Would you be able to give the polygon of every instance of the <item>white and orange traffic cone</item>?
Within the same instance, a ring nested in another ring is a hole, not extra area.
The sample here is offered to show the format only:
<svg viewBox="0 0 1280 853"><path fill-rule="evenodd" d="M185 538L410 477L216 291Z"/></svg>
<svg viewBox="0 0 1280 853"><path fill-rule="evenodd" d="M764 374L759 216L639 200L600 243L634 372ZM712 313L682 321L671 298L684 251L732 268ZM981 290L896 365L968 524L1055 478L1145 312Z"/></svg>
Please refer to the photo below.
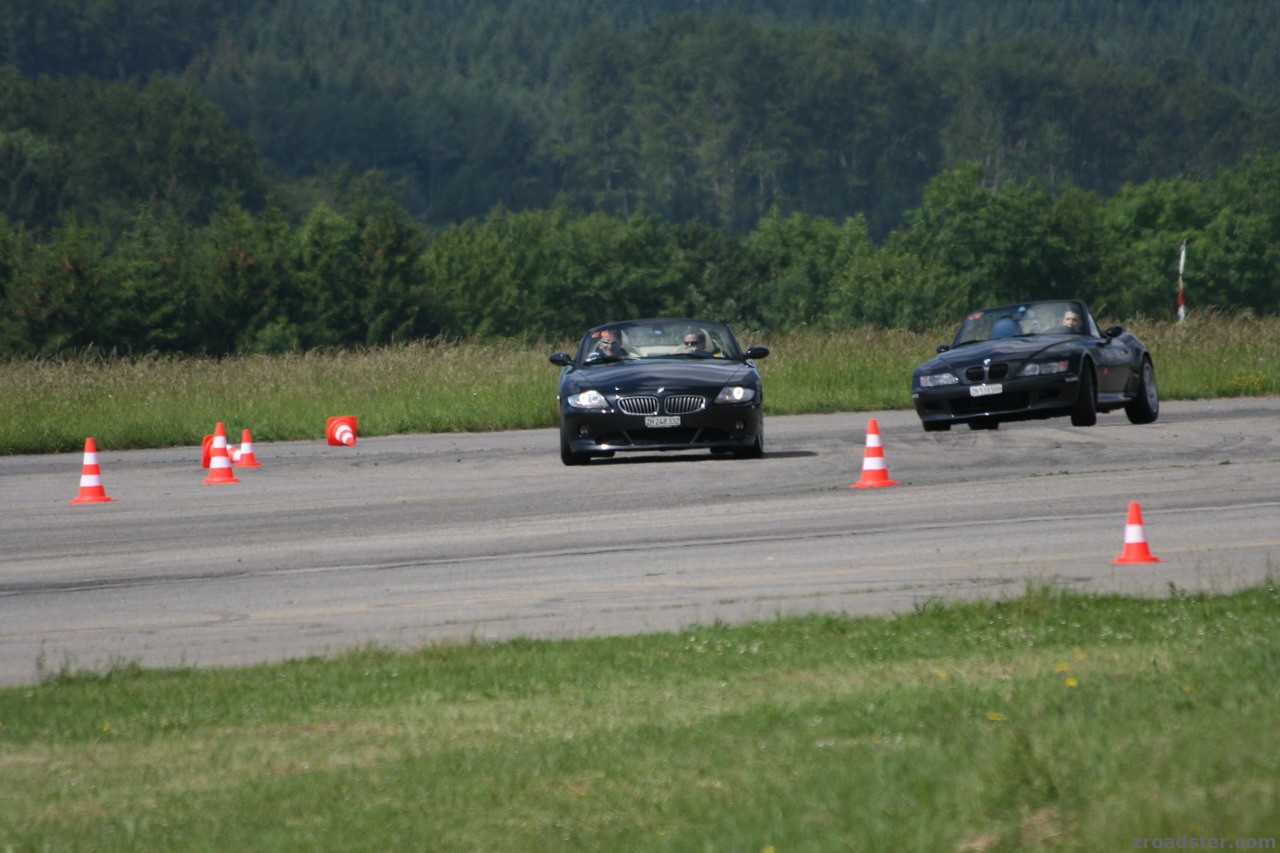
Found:
<svg viewBox="0 0 1280 853"><path fill-rule="evenodd" d="M250 430L246 428L242 432L242 439L241 443L232 456L235 467L261 467L261 463L256 458L254 451Z"/></svg>
<svg viewBox="0 0 1280 853"><path fill-rule="evenodd" d="M336 416L328 418L326 430L327 443L331 446L354 446L357 442L356 438L357 422L355 416Z"/></svg>
<svg viewBox="0 0 1280 853"><path fill-rule="evenodd" d="M873 418L868 421L865 450L861 478L855 483L851 484L849 488L867 488L889 486L896 486L900 484L889 479L877 420Z"/></svg>
<svg viewBox="0 0 1280 853"><path fill-rule="evenodd" d="M72 504L111 502L116 500L107 496L102 483L100 469L97 458L96 444L93 438L89 437L85 440L83 461L78 496L67 503Z"/></svg>
<svg viewBox="0 0 1280 853"><path fill-rule="evenodd" d="M1122 553L1113 560L1111 564L1130 564L1160 562L1159 558L1151 554L1144 533L1141 511L1139 503L1135 501L1129 503L1124 535L1124 544Z"/></svg>
<svg viewBox="0 0 1280 853"><path fill-rule="evenodd" d="M232 472L231 463L227 450L227 445L225 429L223 422L218 422L210 444L209 474L203 482L205 484L215 484L236 483L240 482Z"/></svg>

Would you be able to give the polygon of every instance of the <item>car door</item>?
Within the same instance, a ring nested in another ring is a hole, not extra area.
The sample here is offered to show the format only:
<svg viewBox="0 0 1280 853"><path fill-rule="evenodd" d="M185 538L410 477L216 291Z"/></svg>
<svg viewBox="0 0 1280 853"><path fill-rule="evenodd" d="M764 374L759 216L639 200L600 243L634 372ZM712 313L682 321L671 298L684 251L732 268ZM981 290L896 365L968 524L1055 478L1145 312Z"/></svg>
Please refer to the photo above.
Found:
<svg viewBox="0 0 1280 853"><path fill-rule="evenodd" d="M1098 394L1103 395L1118 395L1124 392L1132 372L1132 354L1128 345L1120 338L1110 338L1102 336L1093 347L1097 365Z"/></svg>

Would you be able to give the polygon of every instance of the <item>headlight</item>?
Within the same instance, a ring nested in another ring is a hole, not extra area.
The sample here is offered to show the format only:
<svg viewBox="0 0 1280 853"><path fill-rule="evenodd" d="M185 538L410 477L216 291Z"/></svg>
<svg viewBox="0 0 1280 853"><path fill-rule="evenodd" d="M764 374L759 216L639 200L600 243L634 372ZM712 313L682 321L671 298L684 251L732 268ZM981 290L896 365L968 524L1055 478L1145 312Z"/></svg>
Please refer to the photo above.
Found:
<svg viewBox="0 0 1280 853"><path fill-rule="evenodd" d="M733 385L735 386L727 386L722 389L715 400L716 404L725 404L746 403L752 401L755 397L756 393L754 389L743 386Z"/></svg>
<svg viewBox="0 0 1280 853"><path fill-rule="evenodd" d="M1022 368L1019 372L1019 376L1029 377L1043 375L1053 375L1067 372L1069 368L1069 361L1065 359L1048 362L1037 362L1029 363Z"/></svg>
<svg viewBox="0 0 1280 853"><path fill-rule="evenodd" d="M947 372L935 374L923 374L918 377L919 387L940 387L954 385L959 383L959 379L953 373Z"/></svg>
<svg viewBox="0 0 1280 853"><path fill-rule="evenodd" d="M593 390L590 390L576 394L571 395L566 398L570 407L578 409L608 409L608 403L605 397L597 391Z"/></svg>

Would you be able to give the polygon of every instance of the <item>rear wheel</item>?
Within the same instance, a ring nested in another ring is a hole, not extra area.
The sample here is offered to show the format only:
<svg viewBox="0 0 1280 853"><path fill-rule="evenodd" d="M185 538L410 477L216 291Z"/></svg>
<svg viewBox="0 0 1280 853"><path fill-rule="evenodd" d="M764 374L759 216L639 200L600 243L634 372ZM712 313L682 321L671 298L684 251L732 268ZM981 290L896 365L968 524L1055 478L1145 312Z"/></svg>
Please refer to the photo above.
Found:
<svg viewBox="0 0 1280 853"><path fill-rule="evenodd" d="M1159 411L1159 399L1153 365L1149 357L1144 357L1140 377L1139 384L1134 397L1125 407L1126 415L1132 424L1145 424L1154 422L1157 418Z"/></svg>
<svg viewBox="0 0 1280 853"><path fill-rule="evenodd" d="M1082 368L1077 398L1070 412L1071 423L1075 426L1087 427L1095 425L1097 418L1096 396L1092 368L1086 361Z"/></svg>

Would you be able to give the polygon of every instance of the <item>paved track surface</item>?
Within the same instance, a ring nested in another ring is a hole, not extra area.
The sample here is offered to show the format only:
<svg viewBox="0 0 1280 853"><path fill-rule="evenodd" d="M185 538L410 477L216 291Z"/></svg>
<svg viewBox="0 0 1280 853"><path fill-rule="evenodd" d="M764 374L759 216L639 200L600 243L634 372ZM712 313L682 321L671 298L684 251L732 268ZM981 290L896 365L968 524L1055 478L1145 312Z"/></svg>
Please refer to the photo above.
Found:
<svg viewBox="0 0 1280 853"><path fill-rule="evenodd" d="M1280 558L1280 398L1165 403L1158 424L1132 427L1120 412L1101 416L1096 428L1073 428L1064 420L1007 425L995 432L924 433L912 411L768 418L765 459L740 461L701 454L622 456L578 469L560 465L555 430L360 438L356 447L329 448L322 440L254 445L260 469L235 469L240 483L205 487L199 447L123 452L97 448L109 504L67 505L78 492L82 453L0 458L0 684L33 683L44 671L96 669L134 660L145 665L232 665L338 652L370 642L406 649L433 642L637 633L814 611L856 614L903 612L932 601L1018 596L1032 583L1157 597L1178 590L1226 591L1273 577ZM1129 501L1140 501L1148 546L1162 563L1117 566ZM878 420L892 488L849 489L861 476L868 419Z"/></svg>

